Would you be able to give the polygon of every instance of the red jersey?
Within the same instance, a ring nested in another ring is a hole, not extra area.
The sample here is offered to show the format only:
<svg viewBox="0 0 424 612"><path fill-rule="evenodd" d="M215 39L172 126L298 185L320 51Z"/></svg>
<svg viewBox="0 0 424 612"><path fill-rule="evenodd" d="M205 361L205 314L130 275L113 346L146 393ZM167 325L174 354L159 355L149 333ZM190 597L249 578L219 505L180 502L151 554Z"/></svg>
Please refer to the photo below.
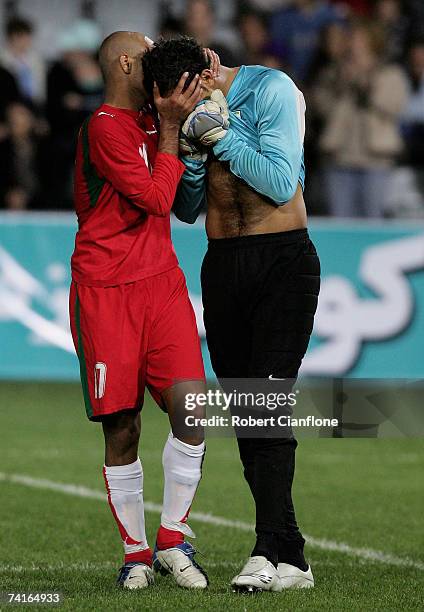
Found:
<svg viewBox="0 0 424 612"><path fill-rule="evenodd" d="M185 168L184 164L175 156L157 151L158 135L153 115L114 107L104 104L83 124L79 134L76 159L74 194L79 227L71 263L73 280L82 285L103 287L124 284L165 272L179 264L171 242L170 213L178 184Z"/></svg>

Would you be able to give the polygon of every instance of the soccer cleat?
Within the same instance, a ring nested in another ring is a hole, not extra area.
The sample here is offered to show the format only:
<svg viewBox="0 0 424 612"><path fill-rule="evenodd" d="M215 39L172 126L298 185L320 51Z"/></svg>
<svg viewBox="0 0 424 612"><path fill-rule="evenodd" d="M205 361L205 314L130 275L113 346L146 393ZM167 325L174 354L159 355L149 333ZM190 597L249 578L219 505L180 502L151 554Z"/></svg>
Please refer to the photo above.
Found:
<svg viewBox="0 0 424 612"><path fill-rule="evenodd" d="M233 591L236 592L255 593L263 591L281 592L282 588L281 582L277 570L274 565L263 556L252 556L247 562L239 574L234 577L231 584Z"/></svg>
<svg viewBox="0 0 424 612"><path fill-rule="evenodd" d="M163 575L171 574L174 578L178 586L189 589L203 589L207 587L209 583L207 575L203 569L194 561L195 550L191 544L187 542L186 542L164 550L159 550L155 548L153 559L153 567L155 571L159 572Z"/></svg>
<svg viewBox="0 0 424 612"><path fill-rule="evenodd" d="M310 588L314 587L314 580L310 565L306 571L301 570L295 566L285 563L278 563L278 572L283 589L296 588Z"/></svg>
<svg viewBox="0 0 424 612"><path fill-rule="evenodd" d="M140 589L145 588L154 583L154 575L152 570L147 564L136 562L128 562L120 570L117 581L118 586L128 589Z"/></svg>

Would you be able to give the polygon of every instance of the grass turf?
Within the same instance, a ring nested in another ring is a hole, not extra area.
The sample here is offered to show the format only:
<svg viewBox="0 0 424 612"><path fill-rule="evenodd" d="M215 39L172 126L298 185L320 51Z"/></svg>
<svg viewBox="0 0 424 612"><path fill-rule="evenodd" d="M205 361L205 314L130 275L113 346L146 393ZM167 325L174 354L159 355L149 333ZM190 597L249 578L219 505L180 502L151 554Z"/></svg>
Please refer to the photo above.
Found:
<svg viewBox="0 0 424 612"><path fill-rule="evenodd" d="M143 592L123 592L116 589L114 583L122 552L118 533L106 504L96 500L74 497L58 492L31 488L17 483L0 481L0 591L60 591L64 596L62 610L140 610L144 611L183 610L388 610L423 610L423 570L406 567L398 567L308 546L308 556L315 574L316 586L314 590L245 596L232 594L228 582L249 554L254 536L243 531L191 521L197 535L196 543L205 556L198 558L210 575L211 585L207 592L195 593L177 589L170 578L158 577L155 586ZM422 478L424 458L421 440L348 440L310 439L301 441L298 452L295 498L299 522L305 532L311 536L379 550L398 556L422 560ZM0 472L86 486L102 492L101 471L103 448L100 426L85 420L80 387L72 384L33 384L1 383L0 388ZM253 523L254 513L247 486L243 480L234 439L209 439L202 480L193 510ZM149 400L143 412L143 436L140 452L145 470L145 499L160 504L162 493L161 451L168 431L167 417ZM158 513L147 512L146 517L151 544L159 521Z"/></svg>

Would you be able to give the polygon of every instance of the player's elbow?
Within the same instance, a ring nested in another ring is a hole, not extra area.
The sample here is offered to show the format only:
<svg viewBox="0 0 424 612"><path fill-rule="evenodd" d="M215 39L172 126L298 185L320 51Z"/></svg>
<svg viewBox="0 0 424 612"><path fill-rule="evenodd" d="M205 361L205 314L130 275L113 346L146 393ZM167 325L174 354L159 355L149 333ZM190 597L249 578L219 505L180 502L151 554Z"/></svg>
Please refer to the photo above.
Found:
<svg viewBox="0 0 424 612"><path fill-rule="evenodd" d="M288 184L280 185L272 190L272 193L269 194L269 196L278 206L282 206L291 200L294 196L296 192L296 185Z"/></svg>
<svg viewBox="0 0 424 612"><path fill-rule="evenodd" d="M202 209L204 205L204 200L196 202L194 206L190 201L189 205L186 201L180 201L176 200L172 209L177 219L182 222L189 224L194 224L197 220Z"/></svg>
<svg viewBox="0 0 424 612"><path fill-rule="evenodd" d="M172 205L172 201L159 192L152 190L152 192L143 194L138 197L133 198L133 202L138 206L143 209L149 214L153 216L162 217L169 215Z"/></svg>
<svg viewBox="0 0 424 612"><path fill-rule="evenodd" d="M178 210L179 209L173 209L173 211L177 219L182 222L189 224L194 224L196 221L198 217L198 212L196 211L190 211L190 212Z"/></svg>
<svg viewBox="0 0 424 612"><path fill-rule="evenodd" d="M179 217L180 220L188 224L189 224L193 225L196 221L197 219L197 214L195 215L193 214L191 215Z"/></svg>
<svg viewBox="0 0 424 612"><path fill-rule="evenodd" d="M283 205L291 200L295 196L297 186L295 181L288 180L285 178L278 181L273 187L270 196L278 205Z"/></svg>
<svg viewBox="0 0 424 612"><path fill-rule="evenodd" d="M269 165L265 174L265 183L263 191L262 189L263 194L270 198L278 205L282 205L290 201L294 196L296 192L298 179L290 166L283 165L274 162Z"/></svg>
<svg viewBox="0 0 424 612"><path fill-rule="evenodd" d="M169 214L170 210L162 206L160 202L152 200L153 201L147 201L143 199L138 202L135 202L138 207L142 209L148 214L152 216L159 217L165 217Z"/></svg>
<svg viewBox="0 0 424 612"><path fill-rule="evenodd" d="M171 206L164 205L162 202L158 201L151 203L150 212L151 216L161 217L165 217L169 215L171 210Z"/></svg>

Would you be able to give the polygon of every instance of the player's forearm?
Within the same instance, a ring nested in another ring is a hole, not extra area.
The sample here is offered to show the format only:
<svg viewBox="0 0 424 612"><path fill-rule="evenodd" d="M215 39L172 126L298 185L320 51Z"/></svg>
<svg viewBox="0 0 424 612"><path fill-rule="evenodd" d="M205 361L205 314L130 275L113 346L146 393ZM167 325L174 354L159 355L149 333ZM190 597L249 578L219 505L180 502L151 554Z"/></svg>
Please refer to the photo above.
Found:
<svg viewBox="0 0 424 612"><path fill-rule="evenodd" d="M179 140L179 124L165 119L161 123L160 135L158 149L158 155L153 169L150 187L145 193L141 194L141 200L140 205L144 207L148 213L157 216L164 216L170 213L175 197L178 185L184 170L182 163L178 160Z"/></svg>
<svg viewBox="0 0 424 612"><path fill-rule="evenodd" d="M134 204L142 208L149 214L156 216L165 216L170 213L175 197L176 192L179 182L184 171L184 166L179 159L167 153L162 152L158 152L152 174L150 180L140 185L140 192L129 197Z"/></svg>
<svg viewBox="0 0 424 612"><path fill-rule="evenodd" d="M165 119L161 121L160 130L160 135L158 149L159 152L167 153L178 157L179 145L179 138L180 124L173 122L171 122Z"/></svg>
<svg viewBox="0 0 424 612"><path fill-rule="evenodd" d="M185 169L184 165L178 158L176 153L178 149L178 132L175 128L175 136L165 127L164 141L168 146L164 147L166 151L158 151L152 170L148 160L141 149L133 146L133 140L127 137L125 132L117 134L110 132L103 132L100 138L95 139L92 151L93 159L100 176L105 178L112 186L135 206L154 216L165 216L170 213L178 184ZM174 141L174 154L172 147Z"/></svg>
<svg viewBox="0 0 424 612"><path fill-rule="evenodd" d="M288 201L294 196L297 186L301 164L301 155L293 155L293 160L288 157L281 155L274 160L261 153L254 150L230 129L226 137L214 147L214 153L220 161L229 161L231 171L237 176L242 179L256 191L277 203L282 204Z"/></svg>

